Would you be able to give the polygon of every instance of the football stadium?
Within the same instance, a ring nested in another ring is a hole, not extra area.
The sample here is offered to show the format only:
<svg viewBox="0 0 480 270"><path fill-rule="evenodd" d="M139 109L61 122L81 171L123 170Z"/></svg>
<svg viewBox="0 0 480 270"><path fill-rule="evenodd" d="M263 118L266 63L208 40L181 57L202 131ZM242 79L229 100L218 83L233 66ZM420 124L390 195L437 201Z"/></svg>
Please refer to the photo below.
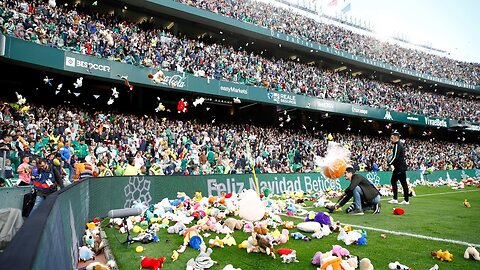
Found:
<svg viewBox="0 0 480 270"><path fill-rule="evenodd" d="M338 0L5 0L0 1L0 60L2 89L0 100L0 269L34 270L61 269L113 270L148 269L226 270L273 269L366 270L380 269L451 270L480 269L480 62L459 60L438 44L418 44L401 34L385 36L378 24L354 17L351 12L370 1Z"/></svg>

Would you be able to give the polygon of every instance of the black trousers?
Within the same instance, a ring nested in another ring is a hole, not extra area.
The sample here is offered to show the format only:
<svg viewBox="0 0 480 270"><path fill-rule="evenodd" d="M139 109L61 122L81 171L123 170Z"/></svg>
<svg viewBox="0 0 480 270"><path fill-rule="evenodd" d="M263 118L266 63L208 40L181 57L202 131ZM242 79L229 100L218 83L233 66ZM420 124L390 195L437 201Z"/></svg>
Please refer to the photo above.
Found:
<svg viewBox="0 0 480 270"><path fill-rule="evenodd" d="M393 191L393 199L398 199L398 188L397 181L401 181L400 182L403 188L404 196L404 200L408 202L409 200L409 194L408 187L406 179L406 172L404 171L397 171L395 170L392 172L391 183Z"/></svg>
<svg viewBox="0 0 480 270"><path fill-rule="evenodd" d="M19 181L21 182L17 185L20 186L28 186L31 184L28 184L22 181Z"/></svg>

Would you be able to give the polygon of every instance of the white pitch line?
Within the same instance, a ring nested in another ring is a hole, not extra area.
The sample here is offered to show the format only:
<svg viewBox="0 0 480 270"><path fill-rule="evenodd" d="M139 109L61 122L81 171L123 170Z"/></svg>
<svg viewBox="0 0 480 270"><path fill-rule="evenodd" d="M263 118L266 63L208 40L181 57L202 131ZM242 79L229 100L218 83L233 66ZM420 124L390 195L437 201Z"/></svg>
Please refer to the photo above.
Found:
<svg viewBox="0 0 480 270"><path fill-rule="evenodd" d="M450 194L461 193L473 192L477 192L480 190L462 190L460 191L456 191L437 193L433 193L418 195L412 197L412 198L419 197L433 196L440 195ZM305 209L317 208L318 207L309 206L307 207L302 207ZM385 201L390 200L390 198L382 198L381 201ZM384 197L392 197L390 196L381 196ZM401 194L399 194L399 197L401 197Z"/></svg>
<svg viewBox="0 0 480 270"><path fill-rule="evenodd" d="M463 190L459 191L446 192L438 193L433 193L417 195L410 198L421 197L431 196L442 195L449 194L462 193L473 192L477 192L480 190ZM388 198L384 198L380 201L391 200ZM403 194L399 194L399 198L404 196L403 195ZM384 196L387 197L392 197L390 196ZM400 196L401 195L403 196Z"/></svg>
<svg viewBox="0 0 480 270"><path fill-rule="evenodd" d="M401 232L393 231L382 229L365 226L356 225L352 224L347 224L353 227L357 227L363 229L375 231L383 232L396 235L408 236L411 237L436 241L444 242L456 244L468 246L471 245L476 247L480 247L480 244L475 244L457 240L442 238L428 236L416 234L405 232Z"/></svg>
<svg viewBox="0 0 480 270"><path fill-rule="evenodd" d="M410 233L406 232L400 232L383 229L365 226L357 225L353 224L341 223L342 226L348 225L359 228L374 231L382 232L397 235L407 236L417 238L430 240L435 241L444 242L468 246L480 247L480 244L469 243L467 242L457 240L427 236L423 235ZM299 219L304 220L304 217L296 216L289 216L291 217ZM284 214L280 215L286 216L288 216Z"/></svg>
<svg viewBox="0 0 480 270"><path fill-rule="evenodd" d="M462 245L471 245L476 247L480 247L480 244L475 244L451 239L441 238L434 237L416 234L404 232L400 232L387 230L383 229L358 225L341 223L343 225L349 225L351 226L369 230L382 232L396 235L400 235L436 241L452 243ZM479 190L462 190L460 191L454 191L450 192L436 193L425 194L414 196L416 197L420 197L440 195L460 193L475 192ZM297 216L292 216L303 220L305 218ZM385 198L381 201L390 200L387 198ZM313 207L303 207L306 208L315 208Z"/></svg>

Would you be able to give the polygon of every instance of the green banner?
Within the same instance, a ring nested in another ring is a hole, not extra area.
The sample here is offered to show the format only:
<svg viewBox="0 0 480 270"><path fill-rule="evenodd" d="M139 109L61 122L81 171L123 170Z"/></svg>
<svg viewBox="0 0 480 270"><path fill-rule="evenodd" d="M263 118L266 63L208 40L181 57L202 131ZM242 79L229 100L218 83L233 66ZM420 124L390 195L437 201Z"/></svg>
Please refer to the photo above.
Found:
<svg viewBox="0 0 480 270"><path fill-rule="evenodd" d="M476 91L480 91L480 86L475 86L460 82L453 81L429 75L423 74L413 70L394 66L380 61L371 60L363 57L351 54L345 51L326 46L318 43L305 40L301 38L295 37L258 26L221 15L174 1L170 0L152 0L140 1L136 0L134 1L128 1L130 4L139 6L143 8L147 7L152 10L159 10L154 6L159 6L180 12L204 23L218 25L223 25L229 28L241 29L246 36L257 35L268 37L268 39L264 38L264 40L271 40L272 37L278 40L285 42L293 47L301 47L305 51L315 53L321 52L333 56L340 61L352 61L375 67L375 69L382 69L386 72L392 74L401 74L415 80L424 80L425 82L446 84L447 85Z"/></svg>
<svg viewBox="0 0 480 270"><path fill-rule="evenodd" d="M169 88L178 91L186 91L204 94L231 98L291 107L336 113L386 121L447 128L452 120L405 113L356 105L283 92L271 91L264 88L198 77L191 74L163 71L165 77L159 82L155 83L147 77L149 73L157 73L156 69L132 65L56 49L10 37L7 38L8 49L5 56L14 60L80 74L96 76L113 80L120 81L122 77L128 77L129 82L133 84L147 85L153 87Z"/></svg>

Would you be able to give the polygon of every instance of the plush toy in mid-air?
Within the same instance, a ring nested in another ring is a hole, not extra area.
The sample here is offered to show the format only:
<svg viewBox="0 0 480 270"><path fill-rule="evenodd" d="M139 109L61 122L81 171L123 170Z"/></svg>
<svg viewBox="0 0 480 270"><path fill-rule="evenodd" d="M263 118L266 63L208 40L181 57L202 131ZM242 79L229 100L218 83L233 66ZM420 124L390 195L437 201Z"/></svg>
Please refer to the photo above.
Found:
<svg viewBox="0 0 480 270"><path fill-rule="evenodd" d="M83 77L79 77L74 84L75 89L76 88L79 88L83 86Z"/></svg>
<svg viewBox="0 0 480 270"><path fill-rule="evenodd" d="M133 85L129 82L128 77L127 75L123 75L117 74L117 77L121 78L124 82L125 86L127 86L131 92L133 89Z"/></svg>
<svg viewBox="0 0 480 270"><path fill-rule="evenodd" d="M15 93L17 97L17 103L18 105L22 105L25 104L26 100L24 97L17 92L15 92Z"/></svg>
<svg viewBox="0 0 480 270"><path fill-rule="evenodd" d="M147 77L151 79L153 83L158 84L163 82L165 76L164 73L160 70L158 70L155 74L149 73Z"/></svg>
<svg viewBox="0 0 480 270"><path fill-rule="evenodd" d="M114 88L111 88L112 92L112 97L117 98L119 97L119 93L116 89L116 87L112 87Z"/></svg>
<svg viewBox="0 0 480 270"><path fill-rule="evenodd" d="M186 113L187 111L188 102L184 101L183 97L182 99L178 101L177 108L178 113L182 113L180 112Z"/></svg>
<svg viewBox="0 0 480 270"><path fill-rule="evenodd" d="M201 97L199 98L197 98L193 103L194 107L197 107L197 105L202 105L205 100L205 98Z"/></svg>

